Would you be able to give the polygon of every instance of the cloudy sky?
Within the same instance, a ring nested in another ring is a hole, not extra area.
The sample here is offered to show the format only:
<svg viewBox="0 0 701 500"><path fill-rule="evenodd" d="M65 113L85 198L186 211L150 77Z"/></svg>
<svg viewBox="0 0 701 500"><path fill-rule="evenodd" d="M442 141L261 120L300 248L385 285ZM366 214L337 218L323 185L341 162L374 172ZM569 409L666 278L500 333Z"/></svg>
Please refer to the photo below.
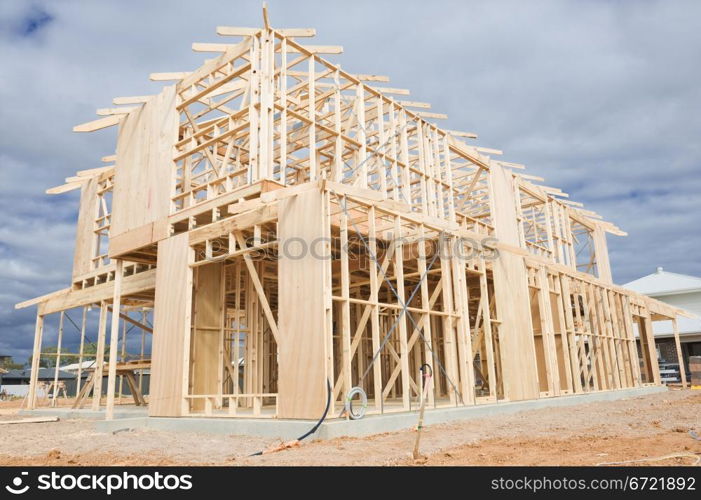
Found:
<svg viewBox="0 0 701 500"><path fill-rule="evenodd" d="M447 113L446 128L477 132L480 145L504 150L504 160L527 164L529 172L542 177L629 233L627 238L608 236L615 282L624 283L653 271L655 267L701 276L701 147L698 140L701 133L701 2L695 1L395 1L270 1L270 18L275 27L316 27L315 43L344 45L344 55L330 57L350 72L389 75L393 86L411 89L413 100L432 102L434 111ZM261 1L57 1L1 0L0 5L0 330L0 351L25 361L31 350L35 310L14 311L15 302L69 286L78 192L50 197L43 192L79 170L100 166L100 157L114 152L115 128L89 134L72 134L72 126L95 118L95 108L109 106L113 97L157 93L160 84L147 81L150 72L193 70L207 56L190 51L192 41L217 42L217 25L260 26ZM47 327L47 345L55 338L55 322ZM67 345L74 346L77 335L72 331Z"/></svg>

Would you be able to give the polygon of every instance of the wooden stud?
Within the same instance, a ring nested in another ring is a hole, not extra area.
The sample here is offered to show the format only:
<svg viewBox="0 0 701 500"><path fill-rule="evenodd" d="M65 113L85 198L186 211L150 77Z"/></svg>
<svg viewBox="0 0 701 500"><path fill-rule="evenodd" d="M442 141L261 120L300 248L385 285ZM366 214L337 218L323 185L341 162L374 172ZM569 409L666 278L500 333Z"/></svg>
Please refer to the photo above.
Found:
<svg viewBox="0 0 701 500"><path fill-rule="evenodd" d="M687 388L687 380L684 360L683 357L680 340L678 326L676 317L672 321L672 325L675 342L675 344L680 372L681 383L683 388Z"/></svg>
<svg viewBox="0 0 701 500"><path fill-rule="evenodd" d="M98 334L96 360L95 359L93 378L93 388L92 411L99 411L101 403L102 387L102 381L104 362L105 341L107 321L107 303L102 300L100 308L100 314L98 326Z"/></svg>
<svg viewBox="0 0 701 500"><path fill-rule="evenodd" d="M120 258L116 260L114 287L114 292L112 306L113 311L112 315L110 335L109 364L106 411L106 420L112 420L114 417L114 410L116 378L116 373L118 361L119 337L119 314L121 306L121 289L123 262Z"/></svg>

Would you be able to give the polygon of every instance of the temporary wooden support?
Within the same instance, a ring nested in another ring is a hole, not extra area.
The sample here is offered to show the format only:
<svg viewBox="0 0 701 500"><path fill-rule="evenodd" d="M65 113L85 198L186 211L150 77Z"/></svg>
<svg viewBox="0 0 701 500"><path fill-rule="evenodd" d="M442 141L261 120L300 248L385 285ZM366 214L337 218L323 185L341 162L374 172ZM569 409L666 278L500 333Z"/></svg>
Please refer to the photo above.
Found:
<svg viewBox="0 0 701 500"><path fill-rule="evenodd" d="M59 324L58 336L57 343L57 348L55 364L54 370L53 393L52 397L51 406L55 406L58 393L58 384L59 370L61 359L61 353L63 336L64 326L65 312L61 311L60 315Z"/></svg>
<svg viewBox="0 0 701 500"><path fill-rule="evenodd" d="M78 361L78 367L76 380L76 397L81 391L82 376L83 366L84 349L85 343L86 323L88 308L83 306L82 311L82 317L80 333L80 341Z"/></svg>
<svg viewBox="0 0 701 500"><path fill-rule="evenodd" d="M100 312L98 328L97 349L96 359L94 365L95 375L93 378L93 389L92 410L97 411L100 409L102 392L102 380L104 361L105 342L107 322L107 304L104 300L100 306Z"/></svg>
<svg viewBox="0 0 701 500"><path fill-rule="evenodd" d="M32 363L30 378L30 384L27 401L27 408L31 410L36 407L36 394L38 378L38 374L43 332L44 321L44 317L41 310L42 308L40 305L36 318Z"/></svg>

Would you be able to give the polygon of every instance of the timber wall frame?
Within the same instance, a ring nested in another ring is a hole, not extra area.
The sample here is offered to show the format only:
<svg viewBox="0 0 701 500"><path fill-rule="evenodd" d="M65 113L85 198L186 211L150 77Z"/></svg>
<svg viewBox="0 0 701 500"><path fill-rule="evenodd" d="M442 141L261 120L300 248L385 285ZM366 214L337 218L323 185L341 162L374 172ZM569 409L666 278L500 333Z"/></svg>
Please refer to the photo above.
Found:
<svg viewBox="0 0 701 500"><path fill-rule="evenodd" d="M35 407L38 366L45 315L95 305L100 307L95 377L108 376L107 418L114 413L116 376L129 360L119 349L119 328L128 322L153 335L151 354L141 351L140 362L149 356L151 373L150 416L200 415L234 417L318 418L326 404L327 384L331 386L332 417L338 416L350 388L361 385L369 397L369 413L415 409L421 390L420 366L430 364L435 374L427 395L430 407L458 406L660 384L651 321L675 319L682 311L612 284L605 233L625 235L620 229L523 171L523 165L493 159L502 152L469 144L475 134L445 130L426 120L445 116L425 111L430 105L401 99L409 91L379 86L387 77L349 74L319 55L341 53L341 47L301 45L297 39L314 35L313 29L271 29L266 17L265 28L218 28L219 35L240 37L235 44L193 44L194 50L218 53L193 72L152 74L151 79L175 81L156 96L115 98L116 107L97 110L103 118L75 127L79 133L119 125L116 154L102 158L108 165L79 172L48 193L82 189L71 287L17 305L38 305L29 407ZM130 316L135 311L153 311L153 327ZM93 408L100 408L101 391L94 390ZM639 334L643 350L639 357L635 341Z"/></svg>

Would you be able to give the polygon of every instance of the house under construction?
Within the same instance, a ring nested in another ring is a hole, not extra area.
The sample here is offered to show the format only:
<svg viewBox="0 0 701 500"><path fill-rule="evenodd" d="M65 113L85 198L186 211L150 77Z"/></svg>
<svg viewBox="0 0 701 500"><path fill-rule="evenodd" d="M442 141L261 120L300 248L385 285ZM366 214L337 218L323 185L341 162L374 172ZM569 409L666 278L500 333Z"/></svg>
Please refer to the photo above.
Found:
<svg viewBox="0 0 701 500"><path fill-rule="evenodd" d="M428 104L407 100L408 90L386 87L387 77L348 73L324 57L342 52L341 47L306 44L314 29L272 29L266 20L264 28L218 27L226 43L194 43L193 50L216 53L193 72L152 74L150 79L170 82L158 95L114 98L115 107L98 110L99 119L74 128L81 133L118 125L116 153L102 159L104 166L79 172L49 194L81 189L71 286L17 305L38 307L28 408L37 407L37 380L46 315L61 314L57 357L60 361L65 313L82 314L80 362L91 375L77 390L75 406L106 407L107 418L112 418L120 383L129 384L135 405L148 405L149 416L201 416L316 419L323 413L330 392L330 419L338 416L351 389L359 386L368 397L368 414L413 410L424 388L420 371L427 363L434 373L426 395L429 408L522 400L661 384L651 322L676 319L678 309L612 284L606 235L625 233L515 164L496 159L502 152L474 145L475 134L446 130L428 120L445 117L427 110ZM95 355L82 352L90 315L98 313ZM152 338L137 353L127 351L126 326ZM141 396L134 372L150 369L149 397Z"/></svg>

